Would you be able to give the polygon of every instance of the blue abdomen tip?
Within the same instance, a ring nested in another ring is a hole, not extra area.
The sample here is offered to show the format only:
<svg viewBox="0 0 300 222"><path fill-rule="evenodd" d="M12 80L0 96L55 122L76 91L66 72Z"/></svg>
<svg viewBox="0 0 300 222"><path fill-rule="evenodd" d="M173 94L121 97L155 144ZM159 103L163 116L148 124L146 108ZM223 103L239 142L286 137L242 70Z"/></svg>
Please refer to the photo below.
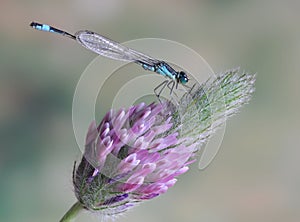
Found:
<svg viewBox="0 0 300 222"><path fill-rule="evenodd" d="M40 28L42 29L40 30L46 31L50 31L50 26L48 25L43 24Z"/></svg>

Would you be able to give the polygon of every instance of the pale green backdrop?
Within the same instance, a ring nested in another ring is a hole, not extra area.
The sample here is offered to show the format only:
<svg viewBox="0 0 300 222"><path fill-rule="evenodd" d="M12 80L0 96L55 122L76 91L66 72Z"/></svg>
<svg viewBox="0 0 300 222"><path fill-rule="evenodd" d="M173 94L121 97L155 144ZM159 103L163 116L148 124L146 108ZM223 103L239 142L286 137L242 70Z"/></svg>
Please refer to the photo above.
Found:
<svg viewBox="0 0 300 222"><path fill-rule="evenodd" d="M299 112L300 56L299 1L259 0L147 1L100 0L70 1L41 1L1 0L0 5L0 187L0 221L15 222L47 222L58 221L69 207L75 202L71 177L73 161L81 156L73 134L71 114L73 94L80 75L95 55L76 44L61 37L32 30L28 24L33 20L49 23L73 32L82 29L89 29L103 34L121 42L139 38L155 37L173 40L191 47L204 57L216 72L238 66L250 72L257 72L256 92L250 104L243 108L240 114L228 122L224 139L219 153L211 165L205 171L199 171L194 163L188 173L180 177L178 183L165 195L143 204L117 220L121 222L153 221L194 222L263 222L300 221L300 151L299 147L300 123ZM84 213L76 221L100 221L95 217ZM100 112L106 112L99 107Z"/></svg>

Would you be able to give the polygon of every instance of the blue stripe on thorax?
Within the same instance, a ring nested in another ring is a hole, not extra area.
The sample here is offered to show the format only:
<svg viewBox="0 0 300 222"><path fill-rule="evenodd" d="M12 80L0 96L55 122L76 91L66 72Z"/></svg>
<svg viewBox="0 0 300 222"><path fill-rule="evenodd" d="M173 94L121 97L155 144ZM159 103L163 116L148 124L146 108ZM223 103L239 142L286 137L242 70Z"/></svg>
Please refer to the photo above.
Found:
<svg viewBox="0 0 300 222"><path fill-rule="evenodd" d="M171 79L175 80L176 76L176 71L171 68L167 63L163 62L157 65L157 69L156 71L157 73L167 77Z"/></svg>
<svg viewBox="0 0 300 222"><path fill-rule="evenodd" d="M176 71L171 68L168 64L164 62L160 62L160 63L154 65L154 66L143 63L142 62L142 67L146 70L152 71L157 73L161 75L169 78L175 80L176 78Z"/></svg>
<svg viewBox="0 0 300 222"><path fill-rule="evenodd" d="M155 69L153 66L150 66L146 64L142 64L142 67L146 70L153 71L154 73Z"/></svg>

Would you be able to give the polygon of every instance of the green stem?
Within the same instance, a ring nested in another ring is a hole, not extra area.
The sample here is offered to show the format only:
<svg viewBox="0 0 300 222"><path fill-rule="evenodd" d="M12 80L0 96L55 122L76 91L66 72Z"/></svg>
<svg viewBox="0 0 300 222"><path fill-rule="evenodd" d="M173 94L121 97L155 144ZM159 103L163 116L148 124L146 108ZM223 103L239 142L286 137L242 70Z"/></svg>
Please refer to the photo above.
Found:
<svg viewBox="0 0 300 222"><path fill-rule="evenodd" d="M71 222L77 215L82 209L83 211L83 207L80 202L76 202L66 213L60 221L61 222Z"/></svg>

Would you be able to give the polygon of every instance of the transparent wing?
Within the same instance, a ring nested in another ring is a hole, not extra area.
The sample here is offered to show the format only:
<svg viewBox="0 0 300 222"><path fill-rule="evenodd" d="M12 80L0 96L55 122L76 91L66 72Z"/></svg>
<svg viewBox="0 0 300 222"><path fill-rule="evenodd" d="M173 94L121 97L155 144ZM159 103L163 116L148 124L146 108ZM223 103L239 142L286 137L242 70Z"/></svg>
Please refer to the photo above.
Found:
<svg viewBox="0 0 300 222"><path fill-rule="evenodd" d="M161 61L152 58L140 52L134 50L122 45L119 43L98 34L90 31L80 31L75 34L75 35L78 42L86 48L102 56L118 60L134 62L140 62L145 63L151 66L155 65L156 64Z"/></svg>

